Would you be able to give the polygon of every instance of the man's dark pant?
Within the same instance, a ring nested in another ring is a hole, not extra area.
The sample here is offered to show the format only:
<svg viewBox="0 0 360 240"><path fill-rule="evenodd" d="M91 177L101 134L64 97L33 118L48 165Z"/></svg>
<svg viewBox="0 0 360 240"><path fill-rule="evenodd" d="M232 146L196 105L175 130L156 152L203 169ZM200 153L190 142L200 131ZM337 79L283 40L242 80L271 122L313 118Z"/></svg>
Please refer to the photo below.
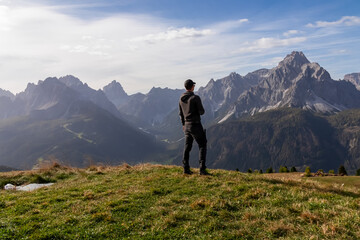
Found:
<svg viewBox="0 0 360 240"><path fill-rule="evenodd" d="M198 144L199 148L199 160L200 170L204 170L206 169L206 165L205 164L206 160L207 144L206 133L201 124L202 123L185 123L185 143L183 157L183 163L184 169L189 169L190 167L189 162L189 158L190 152L192 148L193 140L195 139Z"/></svg>

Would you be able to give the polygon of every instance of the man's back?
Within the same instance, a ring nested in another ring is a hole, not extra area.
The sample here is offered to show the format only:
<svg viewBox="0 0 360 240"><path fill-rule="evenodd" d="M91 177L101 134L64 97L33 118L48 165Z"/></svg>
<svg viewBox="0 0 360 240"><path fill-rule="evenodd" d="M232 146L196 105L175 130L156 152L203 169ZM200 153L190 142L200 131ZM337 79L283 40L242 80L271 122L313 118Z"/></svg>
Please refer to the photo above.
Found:
<svg viewBox="0 0 360 240"><path fill-rule="evenodd" d="M200 115L203 115L205 112L200 97L194 94L193 92L187 91L180 97L179 106L179 113L183 126L185 122L192 123L200 123L201 120Z"/></svg>

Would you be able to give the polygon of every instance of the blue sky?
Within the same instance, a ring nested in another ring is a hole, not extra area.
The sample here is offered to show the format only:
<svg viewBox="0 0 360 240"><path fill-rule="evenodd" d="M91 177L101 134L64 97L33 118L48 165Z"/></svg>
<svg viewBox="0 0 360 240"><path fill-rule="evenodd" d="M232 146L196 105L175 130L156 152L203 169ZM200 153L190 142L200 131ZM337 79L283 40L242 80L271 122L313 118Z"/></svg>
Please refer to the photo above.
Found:
<svg viewBox="0 0 360 240"><path fill-rule="evenodd" d="M28 82L35 82L50 76L61 76L72 74L96 89L101 88L113 80L119 81L128 93L147 92L154 86L159 87L182 88L183 81L188 78L194 79L200 86L205 84L212 78L216 79L226 76L232 71L243 75L260 68L273 68L288 54L294 50L303 51L310 61L317 62L329 72L334 80L341 78L347 73L360 72L360 0L326 1L290 1L192 0L124 0L112 1L80 0L65 1L47 0L0 0L0 88L9 90L15 93L24 90Z"/></svg>

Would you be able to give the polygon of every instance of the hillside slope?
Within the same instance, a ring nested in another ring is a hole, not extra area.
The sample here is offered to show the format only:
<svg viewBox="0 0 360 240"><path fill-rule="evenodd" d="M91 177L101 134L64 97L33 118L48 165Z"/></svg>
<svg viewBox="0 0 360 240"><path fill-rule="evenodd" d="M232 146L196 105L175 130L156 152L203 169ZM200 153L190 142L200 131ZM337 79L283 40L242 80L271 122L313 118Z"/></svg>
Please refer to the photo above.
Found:
<svg viewBox="0 0 360 240"><path fill-rule="evenodd" d="M297 109L286 108L284 109L274 110L255 115L245 119L217 125L208 129L208 139L209 157L208 166L212 168L239 169L244 172L249 168L265 170L270 167L277 169L281 166L294 166L300 169L305 169L306 165L317 170L321 168L325 170L336 169L343 163L346 155L346 151L336 138L336 130L324 117L319 117L308 111Z"/></svg>
<svg viewBox="0 0 360 240"><path fill-rule="evenodd" d="M276 178L274 174L266 175L247 174L222 170L211 170L212 176L200 176L196 174L184 177L180 167L148 165L109 167L93 167L86 169L70 169L55 165L54 167L30 172L0 173L0 187L9 182L17 184L28 182L49 181L56 182L51 187L30 192L16 192L0 190L0 235L2 239L187 239L312 239L355 239L360 236L360 214L359 189L338 184L320 184L309 178L301 180L295 174L293 179Z"/></svg>
<svg viewBox="0 0 360 240"><path fill-rule="evenodd" d="M152 137L139 131L136 131L120 120L106 111L95 106L87 102L78 102L71 107L78 109L77 113L66 119L61 118L48 120L39 114L0 122L0 164L7 166L22 169L30 169L39 162L52 158L56 158L63 163L73 166L81 167L100 162L107 164L115 165L126 162L132 164L141 162L145 159L151 161L153 156L160 150L160 146L157 145ZM141 145L141 151L138 150Z"/></svg>

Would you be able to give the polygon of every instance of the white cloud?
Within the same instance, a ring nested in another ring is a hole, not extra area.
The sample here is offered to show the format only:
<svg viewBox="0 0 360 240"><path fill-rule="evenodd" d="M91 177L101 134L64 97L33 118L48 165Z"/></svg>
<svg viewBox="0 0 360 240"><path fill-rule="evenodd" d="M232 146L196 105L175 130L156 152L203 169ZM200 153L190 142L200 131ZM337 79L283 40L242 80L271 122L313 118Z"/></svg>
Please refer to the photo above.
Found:
<svg viewBox="0 0 360 240"><path fill-rule="evenodd" d="M32 5L25 7L8 5L1 8L1 20L0 29L6 27L6 34L1 33L0 46L7 46L0 49L0 73L1 87L17 92L22 91L28 82L35 82L50 76L61 76L69 74L73 74L94 88L100 88L115 79L121 82L127 92L132 93L139 91L146 92L153 86L181 88L183 79L194 78L205 83L211 78L233 71L238 62L234 59L229 63L229 53L242 38L229 33L221 35L215 25L199 28L191 27L169 27L183 25L180 23L144 15L126 14L118 14L107 17L90 20L83 20L58 12L59 8L37 5ZM248 21L243 19L217 24L224 29L234 28ZM148 44L149 42L158 44Z"/></svg>
<svg viewBox="0 0 360 240"><path fill-rule="evenodd" d="M226 21L215 24L212 27L211 25L211 29L213 29L218 33L229 31L240 27L244 25L245 23L249 23L250 21L247 19L237 19L239 20Z"/></svg>
<svg viewBox="0 0 360 240"><path fill-rule="evenodd" d="M278 38L262 38L250 43L246 43L244 47L239 48L236 52L238 53L259 52L269 49L278 47L291 46L305 41L308 39L305 37L295 37L293 38L280 39Z"/></svg>
<svg viewBox="0 0 360 240"><path fill-rule="evenodd" d="M11 25L11 24L8 17L10 9L6 6L1 6L0 4L0 31L8 31L10 29Z"/></svg>
<svg viewBox="0 0 360 240"><path fill-rule="evenodd" d="M167 41L179 39L188 39L201 37L206 36L212 34L212 32L210 29L198 30L194 28L188 28L185 27L181 28L171 28L164 32L162 32L154 34L148 34L144 36L137 37L130 39L130 42L144 42L153 43L161 41Z"/></svg>
<svg viewBox="0 0 360 240"><path fill-rule="evenodd" d="M343 16L340 20L331 22L325 21L318 21L314 24L311 23L307 24L307 27L319 28L334 27L345 26L349 26L360 25L360 17L354 16Z"/></svg>
<svg viewBox="0 0 360 240"><path fill-rule="evenodd" d="M288 37L302 33L298 30L288 30L288 31L283 33L284 36L287 37Z"/></svg>
<svg viewBox="0 0 360 240"><path fill-rule="evenodd" d="M101 88L113 80L118 80L129 94L139 91L148 92L152 86L176 88L183 88L183 79L192 78L199 82L198 86L205 85L210 78L221 78L234 71L244 74L264 66L276 65L277 57L285 56L295 49L303 50L310 47L325 48L324 39L328 40L328 37L318 36L314 38L300 36L303 32L292 30L288 31L286 37L274 37L283 35L284 29L266 30L267 37L261 38L265 31L254 31L254 28L265 24L270 26L279 25L271 22L256 24L247 19L239 19L195 27L183 22L146 15L132 14L113 14L102 18L82 19L65 14L61 6L50 7L45 5L34 5L32 1L21 1L22 4L13 4L14 0L10 3L0 2L0 62L0 87L16 92L22 91L28 82L35 82L50 76L63 76L69 74L75 75L94 88ZM359 38L355 35L352 45L357 45ZM71 6L66 5L66 12L72 11ZM336 46L340 49L351 49L347 46ZM285 29L297 29L294 25Z"/></svg>

